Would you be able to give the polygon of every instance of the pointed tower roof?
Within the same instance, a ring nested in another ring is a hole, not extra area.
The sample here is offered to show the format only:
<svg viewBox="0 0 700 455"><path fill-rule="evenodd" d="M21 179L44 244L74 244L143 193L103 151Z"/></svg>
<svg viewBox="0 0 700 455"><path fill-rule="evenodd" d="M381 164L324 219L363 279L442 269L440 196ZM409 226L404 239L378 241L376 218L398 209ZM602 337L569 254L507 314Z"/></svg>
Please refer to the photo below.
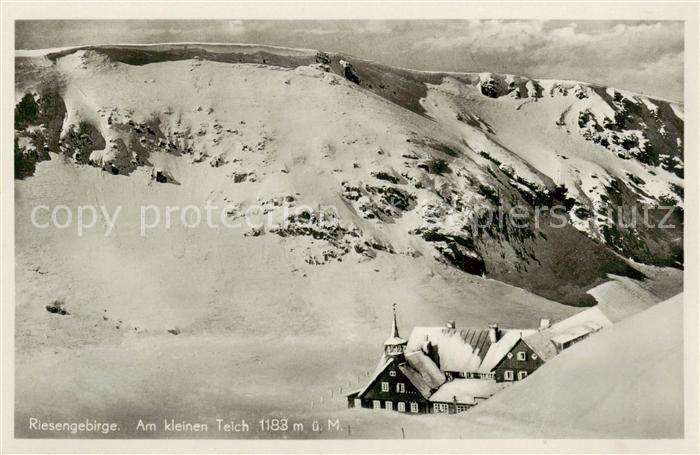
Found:
<svg viewBox="0 0 700 455"><path fill-rule="evenodd" d="M407 344L407 340L400 337L397 324L396 313L396 305L394 302L393 307L393 314L392 329L390 337L385 341L384 346L392 346L403 345Z"/></svg>

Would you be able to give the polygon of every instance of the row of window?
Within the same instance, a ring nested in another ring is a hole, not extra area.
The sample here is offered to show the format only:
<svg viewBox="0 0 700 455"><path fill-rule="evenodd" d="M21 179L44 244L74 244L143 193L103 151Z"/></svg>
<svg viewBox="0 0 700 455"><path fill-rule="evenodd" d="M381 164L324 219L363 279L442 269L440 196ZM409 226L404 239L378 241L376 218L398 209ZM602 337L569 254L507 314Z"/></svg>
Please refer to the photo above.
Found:
<svg viewBox="0 0 700 455"><path fill-rule="evenodd" d="M495 372L487 373L463 372L445 372L446 379L449 381L453 380L455 377L471 379L495 379Z"/></svg>
<svg viewBox="0 0 700 455"><path fill-rule="evenodd" d="M449 413L449 405L445 403L433 403L433 411L436 413ZM466 411L469 409L469 405L465 404L455 404L455 411L458 413ZM414 402L408 403L411 414L412 413L419 413L419 408L418 403ZM398 402L396 405L396 410L400 412L406 412L406 407L407 403L403 402ZM394 410L394 403L391 401L384 401L384 409L390 410ZM374 409L382 409L382 400L373 400L372 405ZM361 405L361 399L355 399L355 406L359 408Z"/></svg>
<svg viewBox="0 0 700 455"><path fill-rule="evenodd" d="M517 360L522 361L528 360L527 359L527 353L523 351L519 351L518 353L517 351ZM534 352L531 356L533 360L535 360L539 357ZM507 355L508 359L512 359L513 355L510 351Z"/></svg>
<svg viewBox="0 0 700 455"><path fill-rule="evenodd" d="M433 403L433 413L449 413L449 405L445 403ZM456 404L455 409L456 413L464 412L469 409L469 405L465 404Z"/></svg>
<svg viewBox="0 0 700 455"><path fill-rule="evenodd" d="M410 412L414 413L418 413L419 411L418 403L414 402L410 402ZM406 403L400 401L397 405L397 411L402 412L406 412ZM373 400L373 409L381 409L382 405L381 400ZM389 410L393 410L393 402L389 401L384 401L385 405L384 408Z"/></svg>
<svg viewBox="0 0 700 455"><path fill-rule="evenodd" d="M441 403L434 403L433 408L434 412L437 413L448 413L449 411L449 407L447 404Z"/></svg>
<svg viewBox="0 0 700 455"><path fill-rule="evenodd" d="M399 393L404 393L405 391L405 384L403 383L397 383L396 386L396 392ZM390 388L390 386L388 382L382 382L381 384L381 388L382 392L389 392Z"/></svg>
<svg viewBox="0 0 700 455"><path fill-rule="evenodd" d="M504 379L507 380L511 380L511 382L514 378L514 374L513 370L505 370L504 373ZM527 371L519 371L518 374L518 380L520 380L524 379L527 375Z"/></svg>

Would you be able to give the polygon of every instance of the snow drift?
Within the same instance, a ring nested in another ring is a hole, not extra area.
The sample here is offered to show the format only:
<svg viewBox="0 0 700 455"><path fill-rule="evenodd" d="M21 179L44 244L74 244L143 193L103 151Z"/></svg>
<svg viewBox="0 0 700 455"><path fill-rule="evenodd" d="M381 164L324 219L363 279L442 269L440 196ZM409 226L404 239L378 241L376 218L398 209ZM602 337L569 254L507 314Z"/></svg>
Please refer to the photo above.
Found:
<svg viewBox="0 0 700 455"><path fill-rule="evenodd" d="M543 438L572 437L621 438L681 438L684 432L683 355L683 298L681 294L604 330L598 334L566 350L532 374L527 380L517 383L465 414L465 424L497 425L498 429L513 436Z"/></svg>

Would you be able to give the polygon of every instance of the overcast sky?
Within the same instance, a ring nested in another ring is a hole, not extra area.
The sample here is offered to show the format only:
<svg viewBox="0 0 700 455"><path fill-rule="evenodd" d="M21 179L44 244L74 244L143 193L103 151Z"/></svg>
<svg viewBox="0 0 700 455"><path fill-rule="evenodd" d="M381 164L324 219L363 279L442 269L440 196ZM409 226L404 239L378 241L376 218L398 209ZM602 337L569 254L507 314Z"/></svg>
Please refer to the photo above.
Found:
<svg viewBox="0 0 700 455"><path fill-rule="evenodd" d="M36 49L88 44L169 42L188 41L255 43L343 52L392 65L427 70L478 72L484 71L513 73L539 78L576 79L678 100L683 99L683 23L668 21L621 22L617 21L522 21L491 20L459 21L227 21L219 20L197 21L170 20L143 21L20 21L16 22L16 49Z"/></svg>

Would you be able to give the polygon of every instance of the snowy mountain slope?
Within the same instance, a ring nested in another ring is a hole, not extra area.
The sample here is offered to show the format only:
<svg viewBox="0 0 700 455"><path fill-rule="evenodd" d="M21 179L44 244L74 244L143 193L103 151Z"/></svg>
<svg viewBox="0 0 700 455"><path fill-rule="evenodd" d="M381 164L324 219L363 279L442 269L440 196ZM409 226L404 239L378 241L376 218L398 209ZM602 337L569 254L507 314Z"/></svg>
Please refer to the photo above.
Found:
<svg viewBox="0 0 700 455"><path fill-rule="evenodd" d="M517 383L465 414L463 423L480 427L505 429L511 436L546 438L584 436L594 434L598 437L625 438L681 438L684 430L683 367L683 295L678 295L610 328L568 349L539 369L524 381ZM562 387L562 383L575 387L577 393L571 393L571 387Z"/></svg>
<svg viewBox="0 0 700 455"><path fill-rule="evenodd" d="M451 121L466 143L515 181L527 185L564 185L572 202L567 209L573 226L590 236L606 243L622 254L644 262L656 262L661 255L668 264L678 259L679 230L649 230L642 226L628 230L623 224L631 224L633 219L641 220L643 215L617 210L619 206L645 205L651 208L661 205L682 206L682 144L676 147L675 140L682 141L682 125L676 129L679 118L651 114L647 121L661 123L645 126L643 130L625 129L616 125L595 134L606 134L620 139L628 135L641 138L644 145L633 146L630 141L621 145L589 138L587 130L578 125L578 117L603 118L602 123L611 122L611 118L621 118L626 111L615 111L597 88L576 84L567 88L567 83L548 84L560 90L549 89L550 95L523 99L516 96L504 96L494 99L478 92L477 87L449 80L433 90L424 103L428 111L441 120ZM454 120L477 114L480 124L463 126ZM645 103L651 103L647 98L636 97L636 108L645 110ZM663 156L672 156L678 164L671 168ZM650 210L649 218L658 220L662 211ZM544 180L532 176L532 167L544 174ZM665 128L674 131L663 136L658 132ZM660 139L652 145L647 136ZM654 239L661 233L662 240Z"/></svg>
<svg viewBox="0 0 700 455"><path fill-rule="evenodd" d="M537 141L551 148L550 135L540 131L521 148L517 136L535 128L554 128L553 138L570 148L571 172L595 169L602 175L624 177L616 168L656 172L661 186L679 178L597 148L574 130L570 135L554 124L560 115L549 103L564 103L565 97L543 97L519 109L506 94L494 99L480 92L479 76L412 72L342 55L265 47L180 44L72 49L17 58L15 140L17 421L41 411L71 420L89 408L96 419L148 415L165 404L172 415L196 413L204 418L284 415L326 419L331 412L353 422L353 437L373 437L405 427L412 437L462 434L464 425L435 419L429 426L408 416L351 414L338 390L361 384L363 370L371 370L387 333L391 302L398 302L400 326L439 325L450 319L462 326L536 327L540 318L564 319L598 298L611 305L630 294L609 282L611 273L629 289L641 286L657 299L682 289L681 270L626 261L614 244L571 215L586 199L558 175L554 156L538 155ZM529 211L542 202L570 204L571 225L561 228L496 226L473 231L471 222L483 207L524 205ZM107 237L108 223L101 217L81 236L72 228L35 228L29 220L36 205L77 207L97 204L111 212L122 206L118 221ZM176 211L167 227L164 207L203 207L208 203L225 209L217 227L187 228ZM140 236L139 207L159 207L162 223ZM642 245L650 238L629 249L654 263L669 264L668 254ZM222 220L235 224L252 206L261 209L250 217L265 227L222 228ZM44 307L55 299L63 300L69 315L50 314ZM626 179L618 186L633 198ZM663 247L669 241L659 233L655 240Z"/></svg>
<svg viewBox="0 0 700 455"><path fill-rule="evenodd" d="M19 178L33 174L36 163L49 158L49 151L68 157L74 164L98 166L108 173L133 176L138 169L149 169L157 182L182 183L192 171L214 181L212 201L222 203L230 196L218 184L242 189L245 197L236 201L242 208L258 202L269 204L278 225L283 225L283 204L337 207L330 228L314 210L280 229L273 225L265 235L322 239L322 246L305 246L304 261L323 264L351 253L369 257L379 253L434 257L468 272L492 277L569 304L591 304L585 291L606 279L606 273L642 277L608 248L641 261L677 265L682 253L680 229L649 232L619 227L602 213L612 200L637 199L653 206L683 185L680 177L633 157L625 160L574 131L568 133L556 123L557 112L587 109L599 116L612 115L610 107L578 95L597 96L596 89L578 84L568 93L564 83L528 80L490 75L444 75L401 70L336 54L315 55L314 51L241 46L183 45L105 47L64 51L40 57L18 58L18 110L21 114L16 136L16 171ZM501 224L482 230L469 229L483 207L541 204L565 204L571 225L559 230L545 226L523 229ZM644 180L647 190L639 190L629 179ZM659 122L666 122L668 108L659 109ZM646 104L671 106L644 98ZM319 226L309 229L300 225L310 222ZM677 134L678 125L665 129Z"/></svg>

